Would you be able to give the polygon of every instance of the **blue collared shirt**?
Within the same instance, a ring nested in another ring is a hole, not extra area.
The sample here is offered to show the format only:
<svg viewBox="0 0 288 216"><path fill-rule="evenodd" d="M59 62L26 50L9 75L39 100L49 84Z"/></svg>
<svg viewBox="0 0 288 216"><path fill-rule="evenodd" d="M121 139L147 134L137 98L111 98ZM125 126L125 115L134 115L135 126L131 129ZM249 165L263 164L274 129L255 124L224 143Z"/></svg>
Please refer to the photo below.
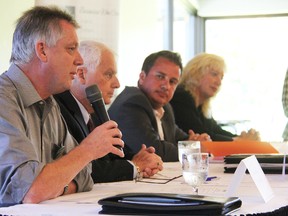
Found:
<svg viewBox="0 0 288 216"><path fill-rule="evenodd" d="M12 64L8 70L0 76L0 102L1 106L0 111L0 203L20 203L29 189L34 180L46 164L63 155L76 146L77 142L70 134L61 116L59 108L53 97L43 100L37 92L30 81L26 76L16 65ZM78 174L74 179L78 187L78 191L86 191L91 190L93 186L93 182L90 175L91 169L90 164Z"/></svg>

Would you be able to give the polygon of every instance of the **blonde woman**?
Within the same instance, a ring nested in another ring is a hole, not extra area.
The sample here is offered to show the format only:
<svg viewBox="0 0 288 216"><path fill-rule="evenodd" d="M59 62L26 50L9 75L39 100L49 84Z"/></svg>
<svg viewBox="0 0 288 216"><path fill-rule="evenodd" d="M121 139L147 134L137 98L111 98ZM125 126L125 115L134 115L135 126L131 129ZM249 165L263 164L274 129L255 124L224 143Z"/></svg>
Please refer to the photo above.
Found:
<svg viewBox="0 0 288 216"><path fill-rule="evenodd" d="M260 140L259 133L253 129L251 129L247 132L243 131L239 136L222 129L212 117L210 111L210 101L213 96L214 98L219 91L226 68L225 62L223 58L214 54L202 53L197 55L187 63L184 69L178 86L171 101L170 102L174 110L176 124L186 132L191 129L196 133L208 133L213 141L228 141L248 139L249 140Z"/></svg>

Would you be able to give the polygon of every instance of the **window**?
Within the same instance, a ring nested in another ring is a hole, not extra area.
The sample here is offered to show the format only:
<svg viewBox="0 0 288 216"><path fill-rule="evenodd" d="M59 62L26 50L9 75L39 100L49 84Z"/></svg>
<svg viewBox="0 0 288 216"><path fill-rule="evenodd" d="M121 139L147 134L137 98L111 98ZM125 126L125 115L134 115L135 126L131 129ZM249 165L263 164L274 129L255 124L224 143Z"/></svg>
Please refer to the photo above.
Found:
<svg viewBox="0 0 288 216"><path fill-rule="evenodd" d="M184 64L194 55L194 37L193 18L191 10L180 1L173 1L173 13L174 17L173 24L173 36L167 34L166 27L172 23L167 23L167 17L170 15L168 9L170 2L167 0L148 0L144 1L126 0L121 2L120 7L120 22L119 43L118 76L121 86L118 92L121 92L126 85L131 86L136 86L139 75L144 59L150 54L165 49L170 49L165 42L169 41L172 36L173 40L173 51L180 53ZM140 8L140 10L131 10L131 8Z"/></svg>
<svg viewBox="0 0 288 216"><path fill-rule="evenodd" d="M281 141L284 128L287 121L283 111L281 98L283 84L288 64L287 54L288 46L287 40L288 36L288 19L287 15L286 16L270 17L223 19L207 19L205 23L205 31L206 37L205 48L206 52L216 54L221 56L225 59L227 66L227 72L224 77L221 89L212 104L212 109L213 115L216 120L248 120L243 124L239 124L237 128L237 132L252 127L260 131L262 140L269 141Z"/></svg>
<svg viewBox="0 0 288 216"><path fill-rule="evenodd" d="M180 53L182 58L183 66L195 55L194 52L195 49L194 44L195 39L194 36L194 26L195 18L193 13L196 13L191 9L190 5L186 5L181 1L174 1L174 10L173 31L173 50L176 52Z"/></svg>

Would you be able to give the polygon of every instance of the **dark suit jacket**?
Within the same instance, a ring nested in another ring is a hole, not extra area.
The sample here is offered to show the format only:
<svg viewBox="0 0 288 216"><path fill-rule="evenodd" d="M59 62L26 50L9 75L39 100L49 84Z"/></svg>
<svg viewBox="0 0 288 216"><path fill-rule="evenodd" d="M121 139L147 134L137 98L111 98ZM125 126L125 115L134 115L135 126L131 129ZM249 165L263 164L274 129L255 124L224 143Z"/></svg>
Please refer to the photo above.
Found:
<svg viewBox="0 0 288 216"><path fill-rule="evenodd" d="M133 175L134 169L132 165L126 160L120 158L109 154L103 158L92 161L92 173L91 175L95 183L116 181L131 180L133 179ZM67 124L68 128L70 132L76 140L80 143L89 133L86 123L84 121L82 114L78 105L76 101L69 91L67 91L60 94L54 95L54 97L60 106L61 112Z"/></svg>
<svg viewBox="0 0 288 216"><path fill-rule="evenodd" d="M122 139L123 139L125 143L124 152L135 154L140 150L142 144L146 144L148 146L153 146L155 149L157 154L161 157L163 161L178 161L178 153L177 142L180 140L184 140L188 139L188 134L179 129L176 124L171 106L168 104L163 107L165 111L162 121L162 125L164 133L165 142L160 140L156 119L151 104L148 99L142 91L136 87L126 87L117 97L109 108L108 112L111 119L116 121L123 135Z"/></svg>
<svg viewBox="0 0 288 216"><path fill-rule="evenodd" d="M202 111L202 107L197 108L194 99L190 93L184 89L184 87L179 84L170 103L172 105L177 125L186 132L191 129L196 133L208 133L213 141L233 141L232 137L237 136L222 129L213 118L208 119L203 115Z"/></svg>

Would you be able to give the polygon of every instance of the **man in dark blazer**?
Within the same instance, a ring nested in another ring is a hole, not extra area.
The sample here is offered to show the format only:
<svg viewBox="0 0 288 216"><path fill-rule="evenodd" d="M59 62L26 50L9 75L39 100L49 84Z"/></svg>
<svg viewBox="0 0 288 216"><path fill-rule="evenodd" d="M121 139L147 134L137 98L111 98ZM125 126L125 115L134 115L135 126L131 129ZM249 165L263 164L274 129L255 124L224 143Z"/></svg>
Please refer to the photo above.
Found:
<svg viewBox="0 0 288 216"><path fill-rule="evenodd" d="M132 155L137 153L141 148L142 143L155 148L157 154L161 157L163 161L178 161L178 151L177 142L180 140L211 140L207 134L195 134L191 129L188 134L178 128L175 122L173 111L169 103L177 86L180 76L182 68L181 57L176 53L168 51L161 51L150 55L144 61L138 82L138 87L127 87L119 94L110 107L108 111L111 119L116 121L123 135L122 138L125 143L124 152Z"/></svg>
<svg viewBox="0 0 288 216"><path fill-rule="evenodd" d="M114 90L120 86L116 74L116 65L113 53L108 47L103 44L92 41L83 41L80 45L79 50L84 62L83 66L78 67L77 73L73 82L70 90L54 96L60 107L63 116L70 132L77 141L81 142L85 137L89 135L89 131L87 123L90 116L95 122L99 122L95 113L94 113L90 103L86 97L85 88L93 84L97 84L102 93L105 104L110 104L114 93ZM163 163L160 157L153 152L156 151L152 148L147 148L143 145L140 151L129 161L111 154L92 162L92 176L95 183L116 181L131 180L135 178L137 174L143 173L144 177L148 177L163 169L162 165Z"/></svg>

